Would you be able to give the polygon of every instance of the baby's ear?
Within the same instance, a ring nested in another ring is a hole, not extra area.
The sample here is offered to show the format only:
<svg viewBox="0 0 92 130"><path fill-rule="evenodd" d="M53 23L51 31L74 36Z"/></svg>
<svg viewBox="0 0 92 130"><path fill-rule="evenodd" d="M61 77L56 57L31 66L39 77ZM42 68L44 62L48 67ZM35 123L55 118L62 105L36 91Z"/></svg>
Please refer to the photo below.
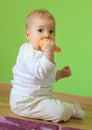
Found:
<svg viewBox="0 0 92 130"><path fill-rule="evenodd" d="M25 30L25 35L28 40L29 40L30 32L27 30Z"/></svg>

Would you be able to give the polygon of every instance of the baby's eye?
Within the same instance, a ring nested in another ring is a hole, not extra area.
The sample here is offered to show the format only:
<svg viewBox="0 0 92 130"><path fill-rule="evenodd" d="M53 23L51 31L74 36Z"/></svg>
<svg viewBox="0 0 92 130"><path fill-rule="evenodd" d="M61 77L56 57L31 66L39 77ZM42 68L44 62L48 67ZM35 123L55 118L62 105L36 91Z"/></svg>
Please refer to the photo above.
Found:
<svg viewBox="0 0 92 130"><path fill-rule="evenodd" d="M54 30L50 30L49 33L55 33L55 31Z"/></svg>
<svg viewBox="0 0 92 130"><path fill-rule="evenodd" d="M38 29L39 32L43 32L43 29Z"/></svg>

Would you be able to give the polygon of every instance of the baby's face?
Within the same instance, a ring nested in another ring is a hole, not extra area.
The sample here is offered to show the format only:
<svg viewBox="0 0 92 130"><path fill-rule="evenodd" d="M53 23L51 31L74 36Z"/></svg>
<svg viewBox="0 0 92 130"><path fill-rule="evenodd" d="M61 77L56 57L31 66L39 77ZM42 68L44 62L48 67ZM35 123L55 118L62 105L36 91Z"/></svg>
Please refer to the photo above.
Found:
<svg viewBox="0 0 92 130"><path fill-rule="evenodd" d="M37 18L33 18L33 19L30 26L29 31L26 33L28 33L28 37L26 36L29 41L35 49L39 50L40 49L39 44L39 40L42 39L50 39L54 41L55 43L55 21L54 23L53 19L48 19L47 17L45 18L35 17Z"/></svg>

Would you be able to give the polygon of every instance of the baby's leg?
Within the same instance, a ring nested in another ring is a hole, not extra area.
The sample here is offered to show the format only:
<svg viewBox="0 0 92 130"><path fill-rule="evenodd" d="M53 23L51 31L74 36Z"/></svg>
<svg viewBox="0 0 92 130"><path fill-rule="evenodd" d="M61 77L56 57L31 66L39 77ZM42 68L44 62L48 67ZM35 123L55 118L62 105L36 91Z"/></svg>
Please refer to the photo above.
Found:
<svg viewBox="0 0 92 130"><path fill-rule="evenodd" d="M84 118L85 113L81 108L80 104L76 103L77 104L73 104L73 112L72 116L73 118L82 119Z"/></svg>
<svg viewBox="0 0 92 130"><path fill-rule="evenodd" d="M70 119L72 115L72 109L71 105L67 103L67 104L63 102L59 101L61 100L53 99L45 99L40 102L39 103L37 107L36 106L35 111L38 111L38 113L41 119L45 120L49 120L53 122L66 121Z"/></svg>
<svg viewBox="0 0 92 130"><path fill-rule="evenodd" d="M70 119L71 117L76 118L83 119L84 115L84 111L80 108L79 104L74 104L66 102L63 102L57 99L45 99L41 101L34 110L34 111L38 112L34 115L38 118L40 117L40 119L47 120L51 120L53 122L66 121Z"/></svg>
<svg viewBox="0 0 92 130"><path fill-rule="evenodd" d="M11 101L11 110L18 115L20 115L26 117L38 119L49 120L53 122L66 121L70 119L71 117L76 118L83 118L84 114L84 113L79 106L80 105L72 104L67 102L63 102L59 100L54 98L40 97L29 97L25 96L27 97L16 96L12 96Z"/></svg>

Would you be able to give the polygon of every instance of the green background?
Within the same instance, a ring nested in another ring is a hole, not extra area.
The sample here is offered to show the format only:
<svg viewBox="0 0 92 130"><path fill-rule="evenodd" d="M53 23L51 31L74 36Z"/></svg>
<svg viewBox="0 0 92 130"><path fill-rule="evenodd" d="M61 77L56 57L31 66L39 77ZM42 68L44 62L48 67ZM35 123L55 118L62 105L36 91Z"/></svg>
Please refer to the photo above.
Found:
<svg viewBox="0 0 92 130"><path fill-rule="evenodd" d="M0 3L0 82L9 83L11 82L12 78L12 68L15 63L16 58L20 45L26 41L26 39L24 35L25 31L25 19L26 17L32 10L37 9L43 8L49 10L54 16L56 20L56 43L62 48L62 52L60 53L55 53L55 58L57 65L57 69L59 69L63 67L63 66L70 65L72 72L72 76L68 78L63 79L53 84L54 86L54 91L77 95L86 96L92 97L92 0L1 0Z"/></svg>

